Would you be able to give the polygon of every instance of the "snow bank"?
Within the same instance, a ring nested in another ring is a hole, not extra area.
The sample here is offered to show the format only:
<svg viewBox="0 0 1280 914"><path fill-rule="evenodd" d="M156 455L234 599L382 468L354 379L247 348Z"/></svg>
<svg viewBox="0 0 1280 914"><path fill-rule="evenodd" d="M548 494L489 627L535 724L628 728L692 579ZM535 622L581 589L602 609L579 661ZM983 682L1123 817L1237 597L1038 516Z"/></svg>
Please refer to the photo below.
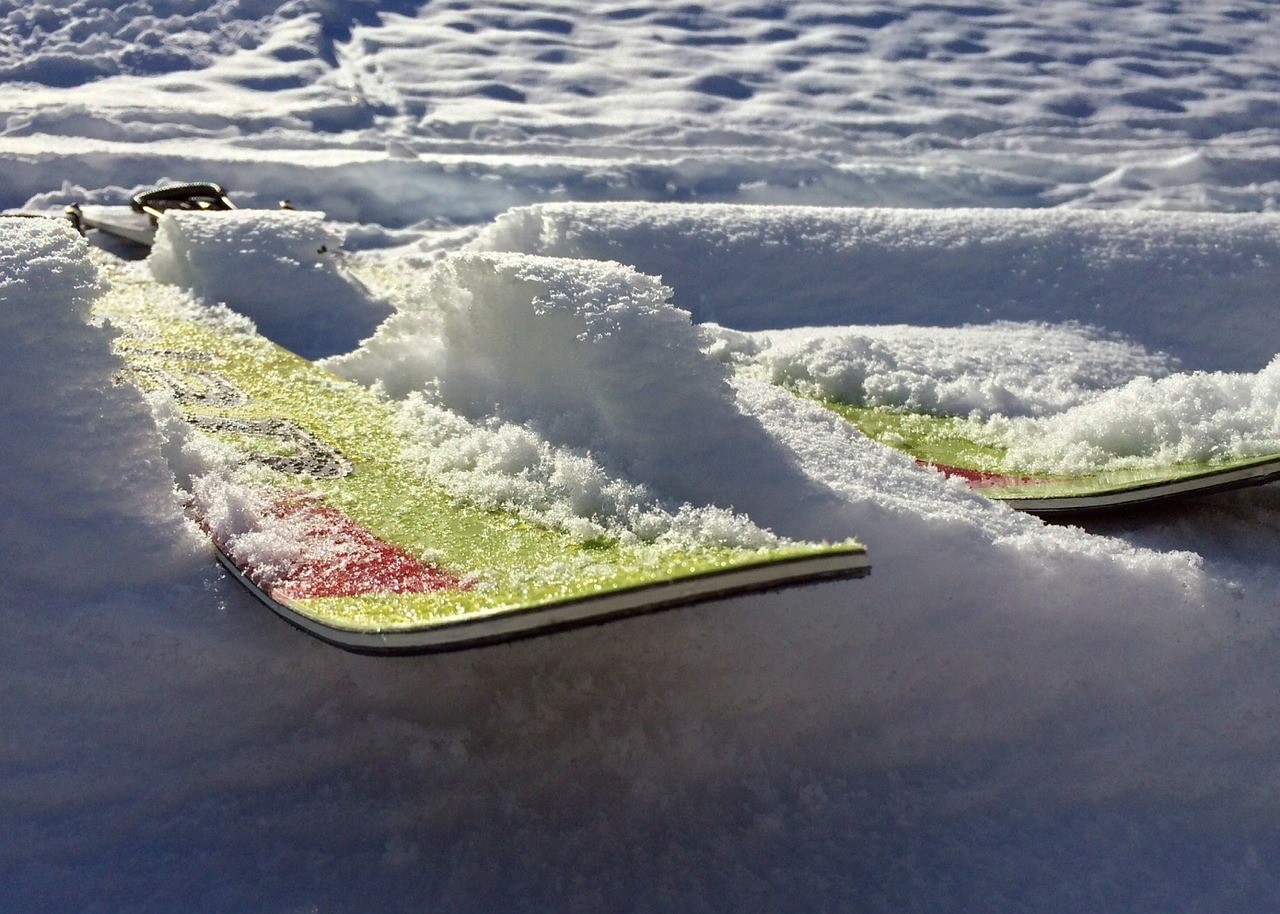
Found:
<svg viewBox="0 0 1280 914"><path fill-rule="evenodd" d="M7 583L43 590L81 593L172 578L177 560L194 552L197 540L184 521L171 474L160 456L162 443L142 394L117 377L123 365L110 351L110 328L88 325L91 305L102 286L84 243L65 223L51 220L0 219L0 434L0 476L4 481L5 509L0 514L0 538L5 544Z"/></svg>
<svg viewBox="0 0 1280 914"><path fill-rule="evenodd" d="M505 254L465 254L446 259L428 274L415 301L408 302L353 354L326 362L333 370L366 383L378 383L394 398L420 393L474 420L494 415L509 423L526 423L551 442L589 452L610 471L654 488L665 499L737 509L784 535L843 538L857 533L831 517L824 493L800 474L791 455L737 407L726 367L706 358L688 314L668 304L669 291L659 281L620 264Z"/></svg>
<svg viewBox="0 0 1280 914"><path fill-rule="evenodd" d="M743 331L809 325L896 324L955 326L999 320L1079 322L1121 332L1150 349L1168 351L1192 368L1257 371L1280 350L1280 336L1270 315L1280 296L1280 215L1107 212L1067 210L910 210L670 204L546 204L507 211L474 243L477 248L559 256L618 260L661 278L676 290L675 302L701 322L714 321Z"/></svg>
<svg viewBox="0 0 1280 914"><path fill-rule="evenodd" d="M149 263L156 280L186 288L210 303L222 303L253 320L264 336L310 359L347 351L372 331L391 309L375 300L341 270L334 258L342 240L319 212L235 210L231 212L166 214L161 220Z"/></svg>

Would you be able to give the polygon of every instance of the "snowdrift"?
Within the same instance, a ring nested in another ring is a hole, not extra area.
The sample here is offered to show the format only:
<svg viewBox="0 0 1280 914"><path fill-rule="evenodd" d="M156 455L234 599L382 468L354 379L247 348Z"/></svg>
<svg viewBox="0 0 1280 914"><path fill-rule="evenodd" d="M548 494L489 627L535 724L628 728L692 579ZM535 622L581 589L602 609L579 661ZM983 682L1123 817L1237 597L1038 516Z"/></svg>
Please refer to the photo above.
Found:
<svg viewBox="0 0 1280 914"><path fill-rule="evenodd" d="M793 457L737 406L726 368L701 354L701 340L687 313L668 304L670 291L653 278L616 263L505 254L466 254L447 259L429 273L416 296L355 353L326 362L337 373L380 386L394 397L423 392L473 420L493 414L511 423L527 423L552 442L591 453L614 471L651 486L675 503L714 504L740 511L786 535L842 539L855 533L845 523L813 521L831 511L821 491L797 471Z"/></svg>
<svg viewBox="0 0 1280 914"><path fill-rule="evenodd" d="M196 550L197 538L184 522L170 470L161 457L162 442L143 396L118 376L124 365L110 350L111 329L88 324L90 306L102 286L83 240L63 222L43 219L0 219L0 400L0 479L4 480L4 510L0 512L0 538L5 544L4 586L41 592L95 593L167 579Z"/></svg>
<svg viewBox="0 0 1280 914"><path fill-rule="evenodd" d="M476 248L557 256L617 260L659 277L676 290L675 304L690 311L697 322L714 322L742 330L818 325L893 324L956 326L1001 320L1076 321L1120 332L1151 349L1169 352L1190 368L1258 371L1280 350L1280 337L1271 314L1280 297L1280 215L1061 210L928 210L667 204L544 204L508 210L474 242Z"/></svg>

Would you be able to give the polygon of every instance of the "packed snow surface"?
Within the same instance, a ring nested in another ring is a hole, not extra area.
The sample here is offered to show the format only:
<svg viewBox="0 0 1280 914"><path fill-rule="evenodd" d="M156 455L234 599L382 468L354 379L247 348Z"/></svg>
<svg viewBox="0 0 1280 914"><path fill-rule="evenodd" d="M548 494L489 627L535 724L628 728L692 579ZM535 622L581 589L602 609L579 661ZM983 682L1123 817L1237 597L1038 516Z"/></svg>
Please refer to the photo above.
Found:
<svg viewBox="0 0 1280 914"><path fill-rule="evenodd" d="M1280 495L1274 486L1056 527L1004 509L882 447L779 383L966 415L1063 459L1099 462L1268 447L1275 434L1280 268L1280 35L1274 3L1155 0L611 3L318 0L49 4L0 2L0 207L56 213L69 202L114 206L161 180L219 180L242 214L167 219L149 262L123 266L55 221L0 219L0 521L8 560L0 586L0 877L7 910L208 911L1262 911L1280 908L1279 707ZM738 536L858 536L875 566L869 579L745 598L477 652L393 661L347 656L288 628L223 574L183 514L173 485L218 456L121 378L110 327L86 319L111 279L149 282L177 306L258 329L393 397L429 471L470 497L568 525L641 534L690 522Z"/></svg>

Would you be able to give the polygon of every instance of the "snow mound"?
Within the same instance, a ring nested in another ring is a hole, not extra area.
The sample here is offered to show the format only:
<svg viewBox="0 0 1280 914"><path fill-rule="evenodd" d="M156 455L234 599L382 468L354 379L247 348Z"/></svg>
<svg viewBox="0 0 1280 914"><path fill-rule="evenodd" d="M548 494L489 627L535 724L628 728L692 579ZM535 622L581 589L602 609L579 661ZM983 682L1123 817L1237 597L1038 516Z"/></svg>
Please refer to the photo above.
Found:
<svg viewBox="0 0 1280 914"><path fill-rule="evenodd" d="M710 354L753 376L814 396L857 405L889 407L953 415L1042 415L1060 412L1138 377L1167 375L1172 361L1126 341L1077 324L999 323L958 328L893 326L811 328L747 333L709 324L701 327Z"/></svg>
<svg viewBox="0 0 1280 914"><path fill-rule="evenodd" d="M563 204L520 207L504 214L474 242L476 248L556 256L619 260L658 277L677 290L676 303L700 322L714 321L744 331L808 325L897 324L956 326L1000 320L1076 321L1125 334L1150 349L1168 352L1195 368L1257 371L1280 349L1269 305L1280 298L1280 215L975 209L930 210L667 204Z"/></svg>
<svg viewBox="0 0 1280 914"><path fill-rule="evenodd" d="M851 404L968 417L971 437L1008 450L1008 459L1031 473L1082 473L1176 463L1280 454L1280 358L1258 373L1226 372L1172 373L1173 362L1124 340L1079 325L1001 323L959 328L891 326L822 328L744 332L709 324L701 326L709 354L733 366L739 375L817 397Z"/></svg>
<svg viewBox="0 0 1280 914"><path fill-rule="evenodd" d="M1008 458L1032 472L1084 472L1164 463L1252 457L1280 453L1280 357L1259 373L1195 372L1158 379L1140 378L1058 415L1032 419L994 419L982 426L982 436L1008 448Z"/></svg>
<svg viewBox="0 0 1280 914"><path fill-rule="evenodd" d="M786 536L843 538L855 534L846 517L836 520L829 496L800 472L791 453L738 408L727 367L706 357L689 314L669 304L670 291L656 279L617 263L498 254L472 254L449 257L428 273L419 292L355 352L325 363L338 373L380 387L397 399L416 393L476 421L490 417L527 426L552 443L589 452L606 470L651 487L663 499L735 509Z"/></svg>
<svg viewBox="0 0 1280 914"><path fill-rule="evenodd" d="M494 418L474 422L429 401L418 393L410 393L401 408L400 429L412 443L407 452L423 472L455 496L485 507L513 510L537 522L564 530L584 542L612 539L624 542L658 543L683 548L726 546L753 549L778 547L780 539L742 515L707 506L665 504L647 487L610 475L590 454L578 449L553 446L530 428Z"/></svg>
<svg viewBox="0 0 1280 914"><path fill-rule="evenodd" d="M0 457L6 507L0 515L0 537L6 545L5 581L53 592L84 593L172 579L176 562L192 554L198 541L183 519L172 476L160 455L162 443L145 401L135 388L120 381L121 362L110 350L111 329L86 323L102 285L82 239L64 222L39 219L1 219L0 226L0 427L3 439Z"/></svg>
<svg viewBox="0 0 1280 914"><path fill-rule="evenodd" d="M342 270L334 258L342 240L321 212L238 210L214 213L173 212L162 217L148 263L156 280L188 289L209 303L221 303L252 319L265 336L309 359L348 351L370 333L391 309L374 299Z"/></svg>

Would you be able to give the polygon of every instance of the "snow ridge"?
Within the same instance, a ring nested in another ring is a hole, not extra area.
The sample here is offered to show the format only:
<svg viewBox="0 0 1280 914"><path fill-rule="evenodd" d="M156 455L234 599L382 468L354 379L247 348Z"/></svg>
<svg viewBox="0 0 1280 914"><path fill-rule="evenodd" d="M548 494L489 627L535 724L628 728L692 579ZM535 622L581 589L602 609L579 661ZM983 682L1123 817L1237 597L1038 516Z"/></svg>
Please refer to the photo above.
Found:
<svg viewBox="0 0 1280 914"><path fill-rule="evenodd" d="M1167 352L1195 368L1257 371L1275 355L1277 336L1262 304L1280 299L1280 217L1275 214L1212 214L1062 210L842 208L619 203L524 206L504 214L473 243L476 248L555 256L620 260L659 277L675 290L675 304L690 311L697 322L715 322L741 331L819 325L904 324L953 327L996 320L1077 322L1121 333L1151 350Z"/></svg>
<svg viewBox="0 0 1280 914"><path fill-rule="evenodd" d="M612 471L646 485L675 503L712 504L744 513L785 536L843 539L858 532L831 518L828 497L799 473L790 454L737 407L726 368L701 354L701 340L687 313L668 304L669 290L656 279L616 263L497 254L461 254L440 262L424 279L416 300L406 303L354 352L325 363L339 374L379 386L395 399L417 392L476 421L493 414L508 422L528 425L551 442L588 452Z"/></svg>
<svg viewBox="0 0 1280 914"><path fill-rule="evenodd" d="M110 351L111 329L87 323L93 300L104 288L83 241L65 223L41 219L0 219L0 388L6 392L0 407L4 446L0 451L0 478L4 478L5 510L0 513L0 538L6 545L5 589L31 587L38 592L91 593L167 580L196 555L198 540L183 518L173 478L161 455L162 443L142 394L119 377L124 364ZM116 550L121 540L131 544L127 561Z"/></svg>

